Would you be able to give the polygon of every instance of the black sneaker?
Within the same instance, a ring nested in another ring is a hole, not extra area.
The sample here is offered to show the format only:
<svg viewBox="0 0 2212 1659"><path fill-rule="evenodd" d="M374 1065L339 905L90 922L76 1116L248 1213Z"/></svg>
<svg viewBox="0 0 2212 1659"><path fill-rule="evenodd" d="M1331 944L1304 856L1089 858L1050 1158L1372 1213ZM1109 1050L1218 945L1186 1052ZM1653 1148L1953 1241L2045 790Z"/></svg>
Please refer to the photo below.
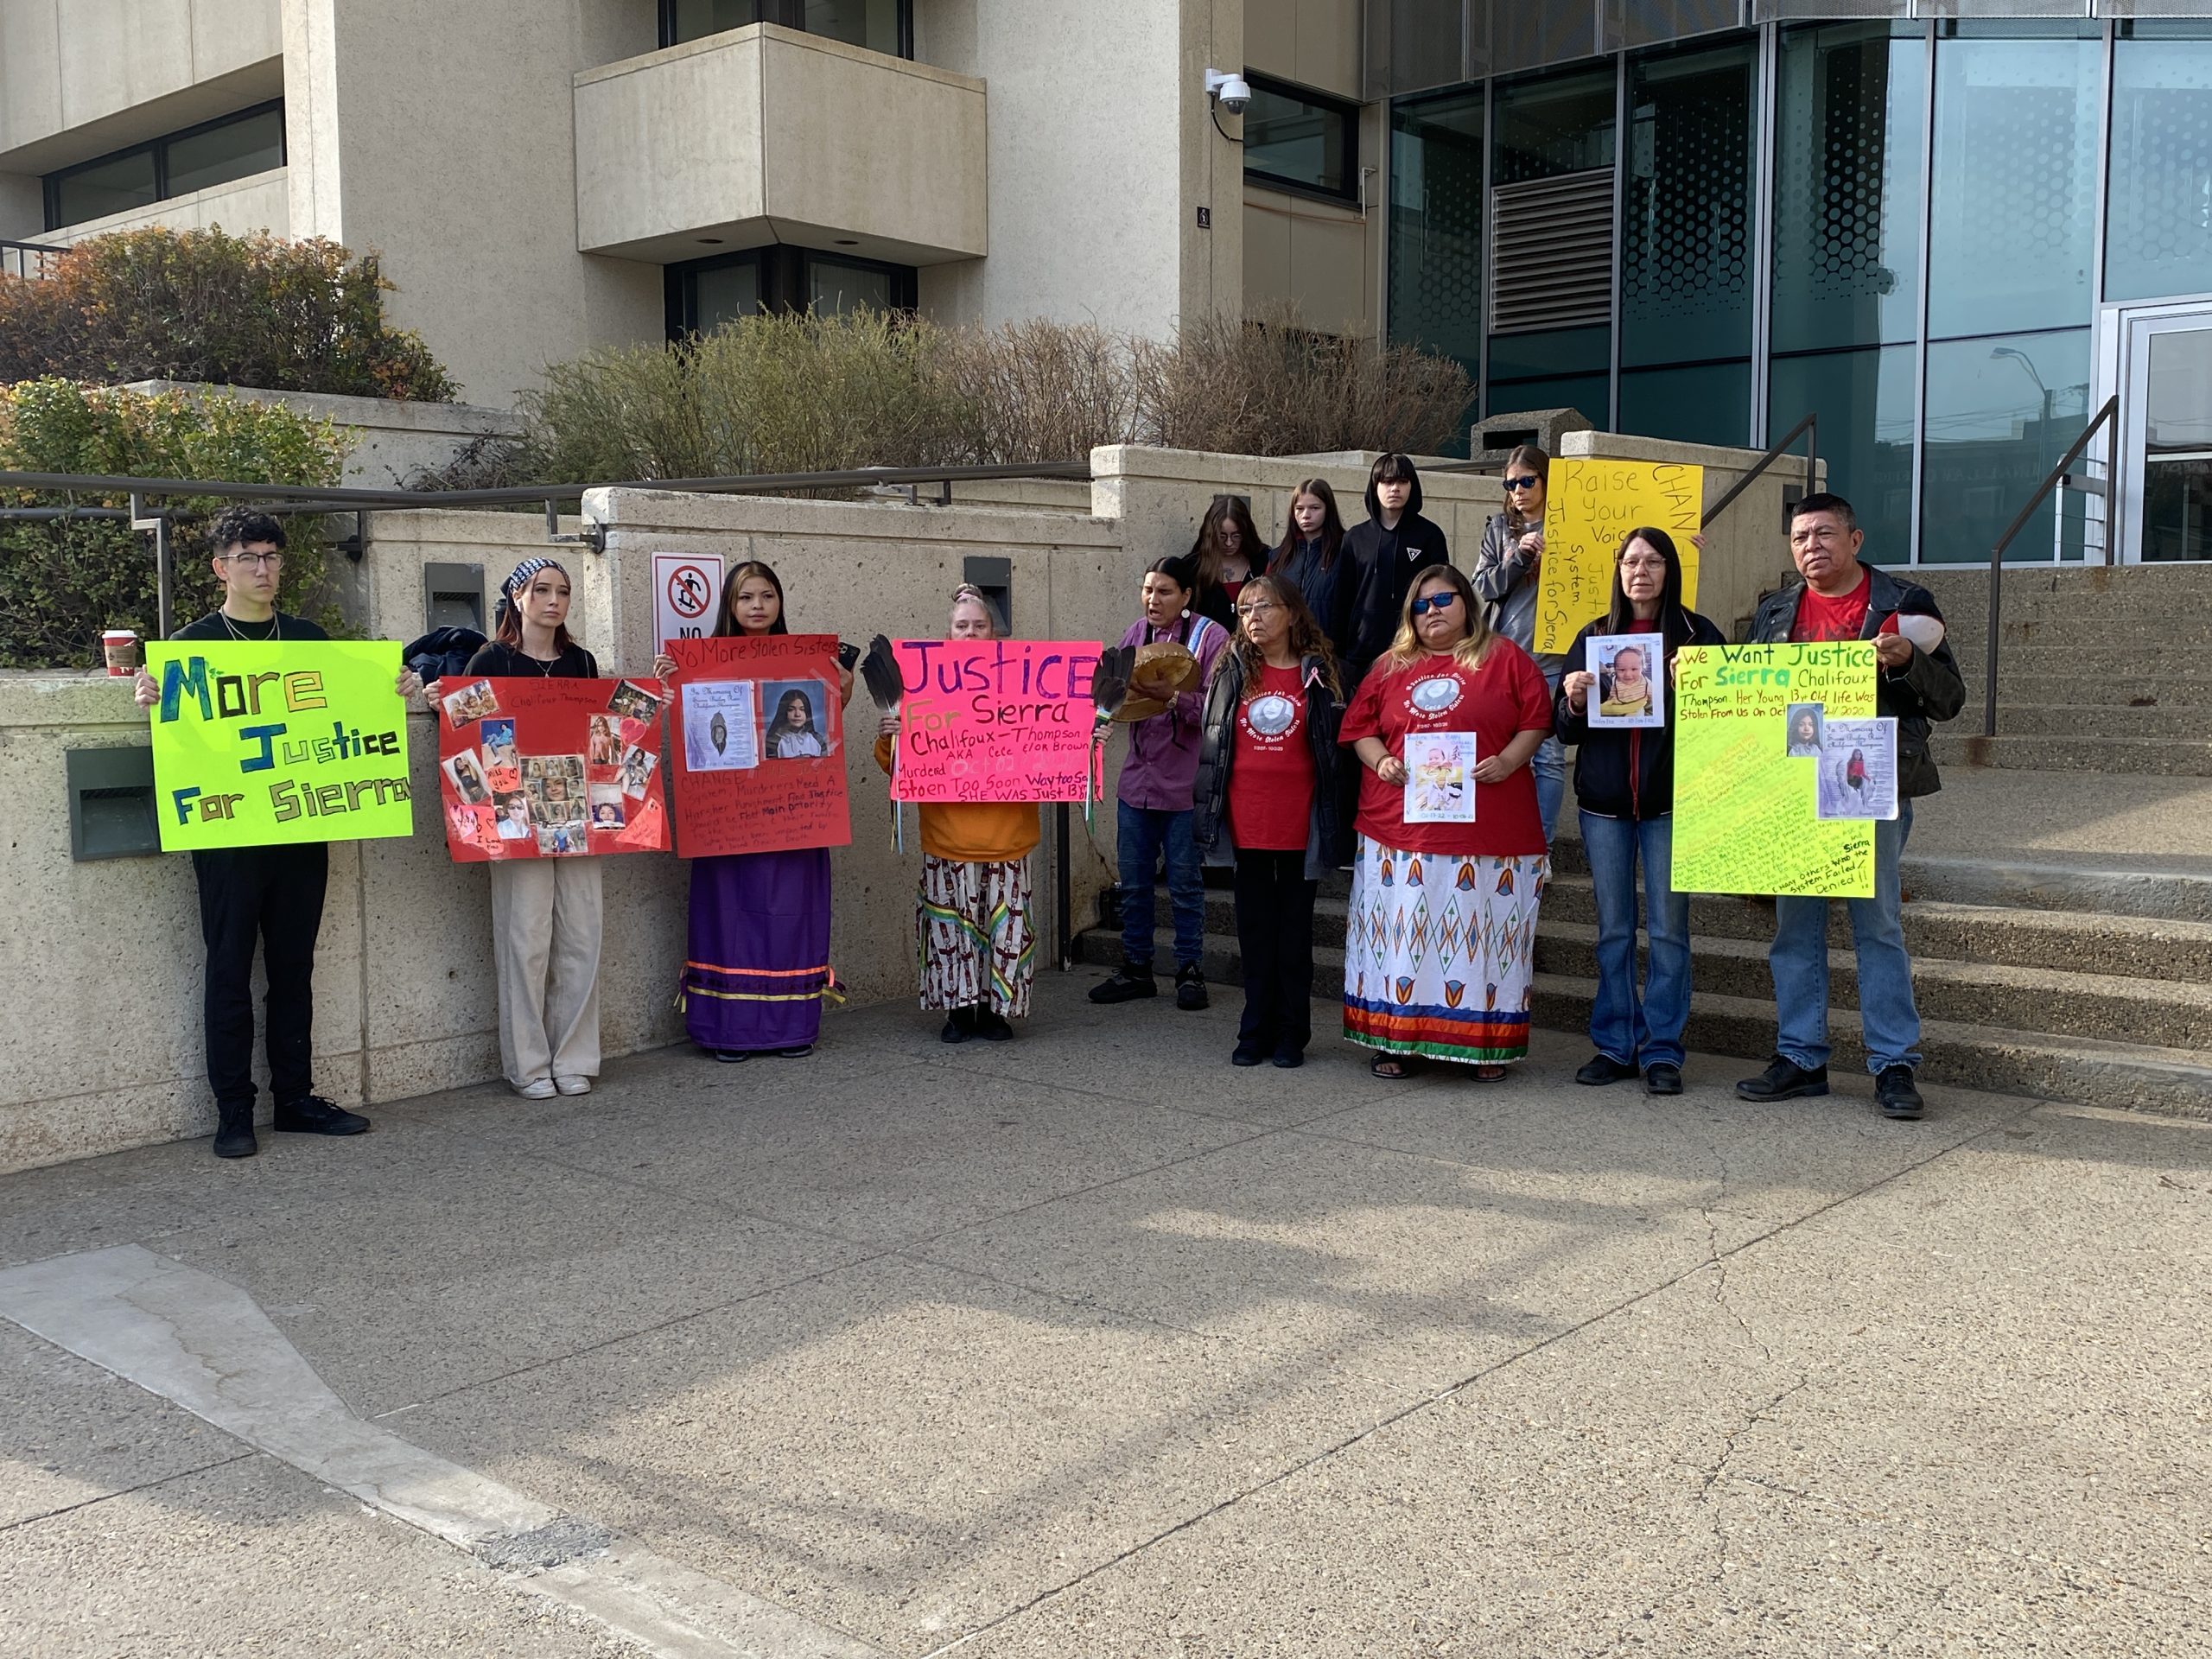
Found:
<svg viewBox="0 0 2212 1659"><path fill-rule="evenodd" d="M276 1107L272 1125L277 1131L338 1136L355 1135L367 1131L371 1128L370 1119L342 1109L319 1096L309 1096Z"/></svg>
<svg viewBox="0 0 2212 1659"><path fill-rule="evenodd" d="M975 1012L975 1034L983 1040L995 1042L1011 1040L1015 1033L1009 1021L998 1013L987 1007L978 1007Z"/></svg>
<svg viewBox="0 0 2212 1659"><path fill-rule="evenodd" d="M242 1106L219 1106L219 1125L213 1144L213 1155L226 1159L240 1159L255 1155L258 1148L252 1122L252 1107L250 1102Z"/></svg>
<svg viewBox="0 0 2212 1659"><path fill-rule="evenodd" d="M1230 1058L1231 1065L1237 1067L1256 1067L1266 1058L1268 1052L1261 1044L1241 1040L1233 1050Z"/></svg>
<svg viewBox="0 0 2212 1659"><path fill-rule="evenodd" d="M1150 963L1132 965L1125 963L1107 979L1094 986L1089 993L1089 1001L1097 1004L1115 1004L1156 995L1158 986Z"/></svg>
<svg viewBox="0 0 2212 1659"><path fill-rule="evenodd" d="M1601 1086L1636 1077L1639 1074L1634 1065L1615 1059L1600 1052L1578 1070L1574 1076L1576 1084L1589 1086Z"/></svg>
<svg viewBox="0 0 2212 1659"><path fill-rule="evenodd" d="M974 1020L974 1009L963 1006L950 1010L940 1033L940 1041L950 1046L964 1043L977 1036Z"/></svg>
<svg viewBox="0 0 2212 1659"><path fill-rule="evenodd" d="M1876 1082L1876 1099L1884 1116L1895 1120L1917 1120L1923 1116L1923 1100L1916 1086L1913 1070L1905 1065L1897 1064L1885 1068L1878 1074Z"/></svg>
<svg viewBox="0 0 2212 1659"><path fill-rule="evenodd" d="M1652 1096L1678 1096L1684 1090L1681 1068L1671 1062L1654 1062L1643 1073L1646 1093Z"/></svg>
<svg viewBox="0 0 2212 1659"><path fill-rule="evenodd" d="M1195 963L1185 963L1179 966L1177 976L1176 1002L1179 1011L1202 1011L1209 1007L1208 991L1199 965Z"/></svg>
<svg viewBox="0 0 2212 1659"><path fill-rule="evenodd" d="M1760 1076L1738 1082L1736 1091L1740 1099L1756 1102L1776 1102L1796 1097L1826 1096L1828 1092L1827 1067L1803 1069L1777 1053Z"/></svg>

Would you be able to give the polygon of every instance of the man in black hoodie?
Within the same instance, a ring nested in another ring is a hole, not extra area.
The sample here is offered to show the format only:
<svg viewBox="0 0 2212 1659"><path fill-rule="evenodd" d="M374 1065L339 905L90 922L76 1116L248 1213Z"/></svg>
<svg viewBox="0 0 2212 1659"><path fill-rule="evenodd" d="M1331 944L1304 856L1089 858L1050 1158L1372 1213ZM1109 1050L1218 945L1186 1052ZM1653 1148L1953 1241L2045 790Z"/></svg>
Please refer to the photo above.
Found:
<svg viewBox="0 0 2212 1659"><path fill-rule="evenodd" d="M1384 453L1373 465L1364 498L1369 518L1348 531L1340 556L1353 590L1351 647L1342 667L1346 704L1374 661L1388 650L1401 622L1403 604L1414 574L1426 566L1449 563L1446 538L1440 527L1421 515L1422 495L1417 471L1408 454Z"/></svg>

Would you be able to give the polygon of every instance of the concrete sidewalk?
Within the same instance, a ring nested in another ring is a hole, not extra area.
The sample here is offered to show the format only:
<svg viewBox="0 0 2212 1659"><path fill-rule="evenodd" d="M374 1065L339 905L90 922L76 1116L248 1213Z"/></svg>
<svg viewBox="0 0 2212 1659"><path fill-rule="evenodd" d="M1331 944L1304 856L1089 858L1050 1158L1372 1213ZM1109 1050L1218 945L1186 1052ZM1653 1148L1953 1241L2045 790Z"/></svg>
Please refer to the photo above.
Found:
<svg viewBox="0 0 2212 1659"><path fill-rule="evenodd" d="M1087 1005L1091 973L1047 977L1020 1041L946 1049L910 1007L836 1015L815 1058L721 1068L684 1051L618 1062L593 1096L530 1104L485 1086L386 1107L358 1142L269 1137L258 1159L221 1166L190 1141L0 1179L0 1267L68 1293L75 1254L137 1243L181 1281L244 1288L302 1363L391 1437L796 1617L779 1640L659 1651L1061 1655L2205 1654L2212 1631L2212 1127L1938 1089L1924 1123L1882 1121L1861 1078L1829 1100L1754 1109L1728 1092L1745 1064L1694 1056L1681 1100L1572 1085L1585 1046L1551 1032L1508 1083L1373 1080L1357 1051L1324 1041L1301 1072L1229 1068L1234 1010ZM274 1454L0 1319L0 1646L38 1655L622 1655L640 1650L521 1572L369 1510L313 1458Z"/></svg>

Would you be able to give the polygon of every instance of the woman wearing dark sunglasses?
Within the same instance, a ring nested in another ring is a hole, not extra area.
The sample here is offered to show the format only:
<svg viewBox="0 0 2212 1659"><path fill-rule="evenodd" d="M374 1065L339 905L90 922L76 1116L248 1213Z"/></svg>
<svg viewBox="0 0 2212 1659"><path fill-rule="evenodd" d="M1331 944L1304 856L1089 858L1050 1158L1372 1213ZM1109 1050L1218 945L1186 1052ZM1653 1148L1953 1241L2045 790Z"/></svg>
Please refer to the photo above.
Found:
<svg viewBox="0 0 2212 1659"><path fill-rule="evenodd" d="M1406 1077L1425 1056L1473 1065L1481 1080L1503 1077L1505 1064L1526 1056L1536 913L1550 868L1528 760L1552 729L1551 702L1542 675L1524 651L1489 628L1468 577L1448 564L1420 570L1410 587L1397 637L1360 686L1339 730L1363 767L1345 957L1345 1036L1380 1052L1370 1068L1377 1077Z"/></svg>
<svg viewBox="0 0 2212 1659"><path fill-rule="evenodd" d="M1491 626L1525 652L1533 652L1549 460L1545 452L1529 444L1513 448L1504 471L1505 506L1487 522L1473 576L1480 597L1492 607ZM1548 738L1531 761L1542 827L1548 842L1553 834L1565 789L1564 749L1556 738ZM1550 690L1555 693L1565 662L1562 656L1546 654L1534 658Z"/></svg>

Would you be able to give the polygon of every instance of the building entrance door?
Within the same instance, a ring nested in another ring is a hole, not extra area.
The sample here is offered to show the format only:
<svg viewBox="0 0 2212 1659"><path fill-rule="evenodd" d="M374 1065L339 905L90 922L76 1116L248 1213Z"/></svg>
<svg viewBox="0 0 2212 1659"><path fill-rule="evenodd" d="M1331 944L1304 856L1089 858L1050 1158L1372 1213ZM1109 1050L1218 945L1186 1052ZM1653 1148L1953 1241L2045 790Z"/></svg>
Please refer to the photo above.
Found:
<svg viewBox="0 0 2212 1659"><path fill-rule="evenodd" d="M2125 309L2120 314L2115 366L2118 372L2117 550L2124 563L2212 562L2212 302Z"/></svg>

